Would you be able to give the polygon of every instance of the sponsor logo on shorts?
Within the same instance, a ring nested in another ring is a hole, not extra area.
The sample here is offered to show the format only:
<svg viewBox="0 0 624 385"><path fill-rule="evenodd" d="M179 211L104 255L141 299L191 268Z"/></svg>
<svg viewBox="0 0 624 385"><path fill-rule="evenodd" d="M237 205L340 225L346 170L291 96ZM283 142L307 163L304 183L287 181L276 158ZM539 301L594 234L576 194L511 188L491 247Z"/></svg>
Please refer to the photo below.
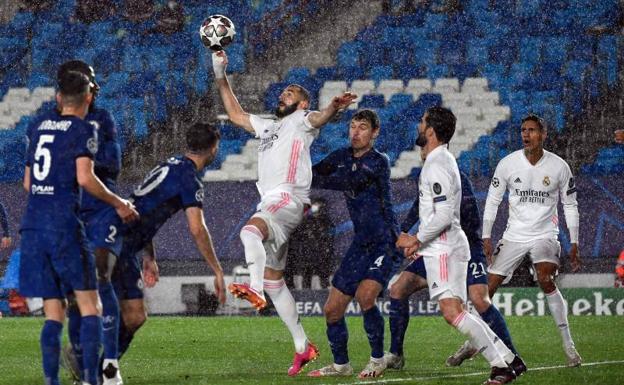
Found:
<svg viewBox="0 0 624 385"><path fill-rule="evenodd" d="M438 288L438 286L436 282L435 281L432 285L432 289L434 289Z"/></svg>

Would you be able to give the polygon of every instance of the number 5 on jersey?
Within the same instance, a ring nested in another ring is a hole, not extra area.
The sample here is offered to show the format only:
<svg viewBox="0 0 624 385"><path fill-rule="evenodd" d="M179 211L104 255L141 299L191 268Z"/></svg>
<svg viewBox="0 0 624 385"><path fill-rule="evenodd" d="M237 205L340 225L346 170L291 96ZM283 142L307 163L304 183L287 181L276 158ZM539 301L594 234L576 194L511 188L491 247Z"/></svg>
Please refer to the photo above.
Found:
<svg viewBox="0 0 624 385"><path fill-rule="evenodd" d="M34 156L34 160L33 175L37 180L42 181L47 177L50 171L51 163L52 159L52 155L49 149L43 146L53 143L55 138L54 135L41 135L39 138Z"/></svg>

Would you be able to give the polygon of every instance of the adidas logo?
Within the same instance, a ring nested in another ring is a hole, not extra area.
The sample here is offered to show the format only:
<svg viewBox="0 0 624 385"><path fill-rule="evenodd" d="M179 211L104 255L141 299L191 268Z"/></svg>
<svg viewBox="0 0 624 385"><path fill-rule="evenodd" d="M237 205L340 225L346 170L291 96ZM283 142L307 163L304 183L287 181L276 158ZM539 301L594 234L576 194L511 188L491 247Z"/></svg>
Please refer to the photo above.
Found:
<svg viewBox="0 0 624 385"><path fill-rule="evenodd" d="M515 183L522 183L521 179L519 177L515 179L514 182Z"/></svg>
<svg viewBox="0 0 624 385"><path fill-rule="evenodd" d="M432 289L434 289L438 288L437 282L436 284L435 281L432 285Z"/></svg>

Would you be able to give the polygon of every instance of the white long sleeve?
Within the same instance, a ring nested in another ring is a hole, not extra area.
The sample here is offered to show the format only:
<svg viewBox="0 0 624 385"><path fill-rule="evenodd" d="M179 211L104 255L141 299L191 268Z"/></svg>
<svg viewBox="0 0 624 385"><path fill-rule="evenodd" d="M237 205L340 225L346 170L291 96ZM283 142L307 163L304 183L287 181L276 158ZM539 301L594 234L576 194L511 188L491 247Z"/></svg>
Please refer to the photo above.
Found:
<svg viewBox="0 0 624 385"><path fill-rule="evenodd" d="M496 169L489 188L483 215L483 221L482 238L490 238L493 225L497 215L498 208L503 199L507 186L507 181L504 172L504 165L499 163Z"/></svg>

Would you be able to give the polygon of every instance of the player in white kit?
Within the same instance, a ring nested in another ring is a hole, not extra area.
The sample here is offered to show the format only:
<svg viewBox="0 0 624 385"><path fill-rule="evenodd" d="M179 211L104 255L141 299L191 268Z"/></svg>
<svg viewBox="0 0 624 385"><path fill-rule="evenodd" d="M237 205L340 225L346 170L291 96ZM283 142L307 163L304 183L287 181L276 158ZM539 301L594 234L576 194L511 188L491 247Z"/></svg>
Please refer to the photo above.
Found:
<svg viewBox="0 0 624 385"><path fill-rule="evenodd" d="M357 96L349 93L334 98L328 106L319 111L309 111L310 97L308 91L299 85L291 84L280 94L278 107L275 112L277 119L266 119L244 112L231 88L226 75L227 57L224 51L212 54L213 68L220 95L229 118L233 123L256 135L261 141L258 150L258 180L257 185L261 198L258 210L241 230L240 237L244 247L246 261L250 271L250 284L232 283L228 288L237 297L246 299L258 309L266 307L264 292L268 293L279 315L293 336L296 351L293 364L288 371L288 375L297 375L306 364L318 357L318 348L308 341L299 319L294 299L282 278L286 263L287 242L291 233L301 223L305 206L310 204L309 194L312 178L310 146L319 133L319 128L333 118L337 112L349 106Z"/></svg>
<svg viewBox="0 0 624 385"><path fill-rule="evenodd" d="M405 249L406 256L411 259L424 258L430 297L434 301L438 301L441 313L447 322L463 334L469 337L473 345L477 346L492 368L491 376L486 380L485 384L502 384L512 382L516 377L509 365L515 358L513 354L495 334L483 320L470 314L464 308L467 296L466 291L467 265L470 258L470 250L467 238L460 225L461 181L458 167L455 158L448 150L448 144L455 131L456 118L450 110L440 107L432 107L424 114L419 125L419 138L426 142L422 148L425 155L425 160L419 179L419 209L421 221L417 235L400 234L397 246Z"/></svg>
<svg viewBox="0 0 624 385"><path fill-rule="evenodd" d="M559 234L558 201L562 201L571 244L570 257L573 271L577 271L581 265L578 249L579 215L577 206L575 182L569 166L565 161L556 155L543 149L543 145L547 134L546 127L542 119L534 115L529 115L522 120L521 133L524 149L516 151L502 159L497 166L489 188L484 214L482 234L485 254L490 264L488 281L490 296L493 296L499 286L510 277L526 256L530 257L535 269L539 285L546 297L550 311L561 333L565 352L570 367L581 366L581 358L576 349L570 333L567 316L567 306L553 279L560 264L560 245L557 239ZM509 192L509 217L506 230L493 253L491 238L491 232L498 208L506 191Z"/></svg>

